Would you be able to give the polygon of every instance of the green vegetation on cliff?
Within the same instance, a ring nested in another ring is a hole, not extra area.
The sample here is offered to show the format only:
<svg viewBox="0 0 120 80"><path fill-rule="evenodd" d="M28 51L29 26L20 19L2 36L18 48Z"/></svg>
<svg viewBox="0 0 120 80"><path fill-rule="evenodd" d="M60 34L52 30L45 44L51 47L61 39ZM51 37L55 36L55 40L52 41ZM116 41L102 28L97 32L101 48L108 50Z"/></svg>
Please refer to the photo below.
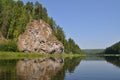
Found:
<svg viewBox="0 0 120 80"><path fill-rule="evenodd" d="M50 25L51 29L53 30L53 34L57 37L57 39L63 43L65 50L66 53L81 53L81 49L79 47L74 41L74 40L70 38L70 39L67 40L65 36L65 34L62 28L58 25L57 25L53 19L54 18L49 17L47 11L48 10L44 7L38 2L32 3L34 2L28 2L25 4L20 0L17 1L13 0L0 0L0 32L2 35L6 40L7 41L10 40L14 42L12 43L16 43L19 35L23 33L26 28L27 23L32 22L30 21L42 19L43 20ZM7 44L5 41L5 45L4 43L0 43L0 50L5 51L6 51L5 47L3 47L9 44L10 43L11 45L11 42L7 42ZM14 47L16 46L15 44L10 46L12 48L7 47L8 49L6 50L11 51L16 51Z"/></svg>
<svg viewBox="0 0 120 80"><path fill-rule="evenodd" d="M106 48L105 53L106 54L120 54L120 42L118 42L116 43L110 47Z"/></svg>

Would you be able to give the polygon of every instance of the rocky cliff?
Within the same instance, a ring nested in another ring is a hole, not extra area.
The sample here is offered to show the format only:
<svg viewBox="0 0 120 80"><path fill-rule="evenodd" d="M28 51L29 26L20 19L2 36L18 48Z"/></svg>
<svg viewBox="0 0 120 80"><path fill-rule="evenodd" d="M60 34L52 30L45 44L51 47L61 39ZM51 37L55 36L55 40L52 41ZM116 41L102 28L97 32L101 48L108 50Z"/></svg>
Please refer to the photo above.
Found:
<svg viewBox="0 0 120 80"><path fill-rule="evenodd" d="M63 44L59 41L57 39L52 33L52 30L48 24L42 20L34 20L34 21L29 23L26 28L25 32L23 34L19 36L18 41L18 45L17 43L19 51L27 52L42 53L50 53L48 54L55 53L63 53L64 49L64 48Z"/></svg>

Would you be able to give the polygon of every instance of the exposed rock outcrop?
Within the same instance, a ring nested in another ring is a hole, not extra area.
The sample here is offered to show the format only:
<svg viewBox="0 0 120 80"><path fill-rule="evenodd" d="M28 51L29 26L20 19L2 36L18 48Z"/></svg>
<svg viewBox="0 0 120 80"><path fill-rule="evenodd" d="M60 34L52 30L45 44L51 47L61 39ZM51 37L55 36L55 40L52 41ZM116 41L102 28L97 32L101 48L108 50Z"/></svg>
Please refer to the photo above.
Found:
<svg viewBox="0 0 120 80"><path fill-rule="evenodd" d="M16 69L17 69L17 75L23 80L54 80L52 79L58 72L59 71L63 68L64 62L65 61L61 58L41 58L37 59L27 59L18 61Z"/></svg>
<svg viewBox="0 0 120 80"><path fill-rule="evenodd" d="M19 51L28 52L44 53L50 53L48 54L53 53L63 53L64 49L64 48L63 44L59 41L57 39L52 33L52 30L48 24L42 20L36 21L38 20L34 20L34 21L28 24L25 31L22 35L19 36L18 41L18 47Z"/></svg>

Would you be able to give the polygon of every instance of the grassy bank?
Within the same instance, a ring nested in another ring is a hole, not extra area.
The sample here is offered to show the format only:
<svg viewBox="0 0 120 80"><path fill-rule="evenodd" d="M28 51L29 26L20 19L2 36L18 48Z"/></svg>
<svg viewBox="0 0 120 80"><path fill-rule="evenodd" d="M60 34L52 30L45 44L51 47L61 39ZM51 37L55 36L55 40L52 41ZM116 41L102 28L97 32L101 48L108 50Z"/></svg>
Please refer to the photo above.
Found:
<svg viewBox="0 0 120 80"><path fill-rule="evenodd" d="M38 54L31 53L17 52L0 52L0 59L18 59L29 58L33 58L46 57L65 57L63 58L68 57L78 57L85 56L85 54L64 54L66 53L62 54L42 54L36 53Z"/></svg>
<svg viewBox="0 0 120 80"><path fill-rule="evenodd" d="M120 56L120 54L101 54L104 56Z"/></svg>

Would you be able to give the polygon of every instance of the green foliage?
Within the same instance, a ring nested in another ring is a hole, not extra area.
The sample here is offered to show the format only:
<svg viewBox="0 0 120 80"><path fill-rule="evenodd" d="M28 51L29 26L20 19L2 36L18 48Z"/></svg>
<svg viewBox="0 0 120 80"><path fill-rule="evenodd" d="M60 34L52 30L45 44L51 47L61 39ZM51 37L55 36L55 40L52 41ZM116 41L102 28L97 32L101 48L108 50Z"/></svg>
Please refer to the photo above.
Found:
<svg viewBox="0 0 120 80"><path fill-rule="evenodd" d="M55 36L56 34L57 39L63 43L64 45L65 35L63 29L59 26L57 26Z"/></svg>
<svg viewBox="0 0 120 80"><path fill-rule="evenodd" d="M35 19L35 20L39 20L42 19L49 24L52 30L54 35L56 36L58 40L62 42L65 48L65 52L68 53L80 53L81 51L78 45L76 44L75 43L72 39L66 40L65 34L62 28L56 24L54 20L52 19L54 18L49 17L47 11L48 10L44 7L37 1L35 3L31 2L27 2L25 5L21 0L14 1L16 0L0 0L0 31L5 38L9 40L9 39L12 40L17 40L19 35L23 33L25 29L28 22L30 22ZM3 46L9 45L7 44L1 44L1 47L2 45L8 52L9 48L7 46L6 48Z"/></svg>
<svg viewBox="0 0 120 80"><path fill-rule="evenodd" d="M69 38L66 44L65 43L65 48L67 51L65 52L77 54L82 53L81 49L79 47L74 41L74 40L70 38L70 40Z"/></svg>
<svg viewBox="0 0 120 80"><path fill-rule="evenodd" d="M0 15L2 11L2 1L0 0Z"/></svg>
<svg viewBox="0 0 120 80"><path fill-rule="evenodd" d="M105 53L106 54L120 54L120 42L119 42L115 44L110 47L106 48Z"/></svg>
<svg viewBox="0 0 120 80"><path fill-rule="evenodd" d="M41 19L42 19L42 5L37 1L35 4L35 10L34 8L35 14L34 18L38 20Z"/></svg>
<svg viewBox="0 0 120 80"><path fill-rule="evenodd" d="M13 52L18 51L16 42L14 41L9 40L9 41L4 42L0 43L0 51L15 51Z"/></svg>

